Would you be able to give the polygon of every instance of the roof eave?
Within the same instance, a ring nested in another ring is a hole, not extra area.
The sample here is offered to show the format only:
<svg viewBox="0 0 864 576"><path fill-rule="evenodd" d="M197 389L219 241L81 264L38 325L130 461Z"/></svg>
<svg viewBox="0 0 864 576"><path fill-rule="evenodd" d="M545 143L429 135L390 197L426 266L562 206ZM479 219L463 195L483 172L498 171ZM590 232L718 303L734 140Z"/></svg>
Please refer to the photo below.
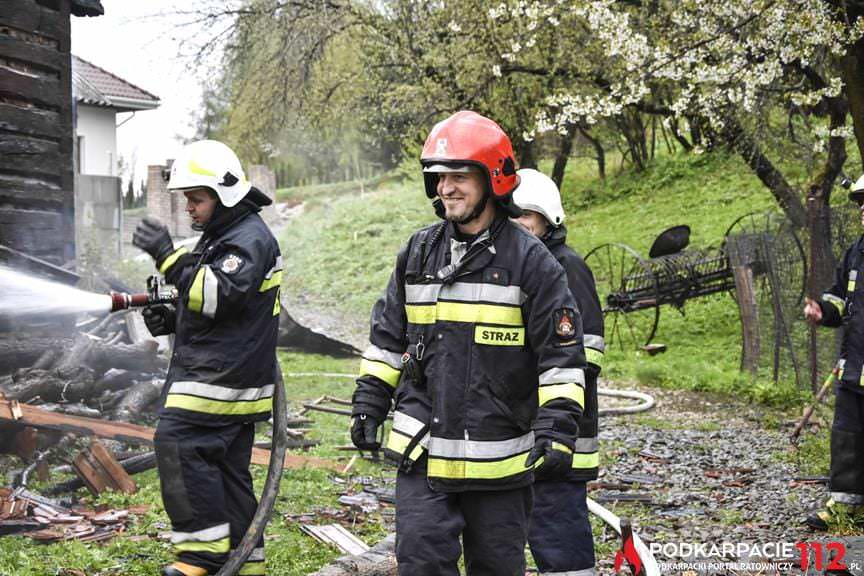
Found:
<svg viewBox="0 0 864 576"><path fill-rule="evenodd" d="M138 99L118 97L109 96L108 99L109 105L120 112L157 109L161 103L161 100Z"/></svg>

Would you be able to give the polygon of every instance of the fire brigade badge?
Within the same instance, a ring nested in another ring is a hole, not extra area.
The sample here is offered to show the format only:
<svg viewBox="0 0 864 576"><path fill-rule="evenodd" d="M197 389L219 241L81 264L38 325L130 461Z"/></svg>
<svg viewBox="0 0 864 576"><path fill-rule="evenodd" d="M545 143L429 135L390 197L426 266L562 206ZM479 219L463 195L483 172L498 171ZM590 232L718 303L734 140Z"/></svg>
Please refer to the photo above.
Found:
<svg viewBox="0 0 864 576"><path fill-rule="evenodd" d="M443 157L447 155L448 141L446 138L439 138L436 143L436 148L435 152L436 156L440 156Z"/></svg>
<svg viewBox="0 0 864 576"><path fill-rule="evenodd" d="M575 334L575 312L571 309L563 308L554 312L555 331L558 336L563 339L571 339Z"/></svg>
<svg viewBox="0 0 864 576"><path fill-rule="evenodd" d="M221 271L226 274L233 274L237 272L242 265L243 261L239 256L232 254L225 258L222 262L221 267Z"/></svg>

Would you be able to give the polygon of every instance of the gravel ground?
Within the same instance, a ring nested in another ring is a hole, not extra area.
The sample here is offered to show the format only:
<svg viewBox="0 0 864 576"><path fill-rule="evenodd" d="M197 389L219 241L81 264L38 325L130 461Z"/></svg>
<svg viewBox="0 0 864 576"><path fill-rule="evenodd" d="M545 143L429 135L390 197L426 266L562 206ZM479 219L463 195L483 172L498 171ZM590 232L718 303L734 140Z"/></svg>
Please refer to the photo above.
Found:
<svg viewBox="0 0 864 576"><path fill-rule="evenodd" d="M631 517L637 532L646 542L665 544L682 542L722 546L723 542L757 544L762 547L769 543L815 541L821 536L803 526L802 521L809 511L818 508L826 497L825 485L795 481L799 474L788 438L789 429L777 430L778 414L770 409L698 393L640 388L639 390L653 395L658 403L652 411L632 416L607 417L601 420L601 441L605 456L597 486L589 495L620 515ZM800 570L763 571L727 570L695 570L688 574L801 574ZM619 495L644 497L648 502L617 504L608 501ZM851 542L846 559L861 561L860 542ZM614 557L598 559L603 574L610 573ZM671 560L661 554L655 555L659 562ZM632 475L642 483L620 486L633 480ZM605 387L624 388L628 386L605 383ZM664 574L689 573L685 571L663 571ZM601 407L611 405L601 397Z"/></svg>

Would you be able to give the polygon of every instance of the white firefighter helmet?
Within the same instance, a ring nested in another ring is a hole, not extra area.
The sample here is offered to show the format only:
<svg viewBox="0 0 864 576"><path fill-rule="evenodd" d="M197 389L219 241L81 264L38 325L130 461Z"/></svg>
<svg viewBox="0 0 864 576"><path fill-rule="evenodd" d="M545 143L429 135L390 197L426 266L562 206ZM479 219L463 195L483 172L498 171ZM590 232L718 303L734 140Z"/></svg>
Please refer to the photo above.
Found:
<svg viewBox="0 0 864 576"><path fill-rule="evenodd" d="M180 151L171 168L168 191L199 187L205 187L214 191L223 205L228 208L235 206L250 192L251 184L247 180L238 157L226 144L213 140L202 140L188 144Z"/></svg>
<svg viewBox="0 0 864 576"><path fill-rule="evenodd" d="M537 170L524 168L517 171L520 181L513 193L514 203L522 209L537 212L543 215L552 227L558 227L563 223L565 216L558 188L552 179Z"/></svg>
<svg viewBox="0 0 864 576"><path fill-rule="evenodd" d="M863 197L864 197L864 174L853 183L849 189L849 198L853 201L857 201Z"/></svg>

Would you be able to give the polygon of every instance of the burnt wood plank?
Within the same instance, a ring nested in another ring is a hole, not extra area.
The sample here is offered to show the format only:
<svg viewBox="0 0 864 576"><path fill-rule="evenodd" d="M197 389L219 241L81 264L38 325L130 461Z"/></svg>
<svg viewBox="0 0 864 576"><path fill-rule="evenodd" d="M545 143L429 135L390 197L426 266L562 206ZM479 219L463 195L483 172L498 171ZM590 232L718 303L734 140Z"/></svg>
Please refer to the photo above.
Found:
<svg viewBox="0 0 864 576"><path fill-rule="evenodd" d="M0 204L7 204L17 208L56 211L61 210L67 193L54 182L36 177L31 177L0 173Z"/></svg>
<svg viewBox="0 0 864 576"><path fill-rule="evenodd" d="M71 100L71 92L69 95L61 89L62 83L57 77L40 74L34 74L15 70L0 64L0 96L33 103L37 105L58 109L62 107L66 100Z"/></svg>
<svg viewBox="0 0 864 576"><path fill-rule="evenodd" d="M65 23L63 11L53 10L47 7L41 6L33 0L0 0L0 26L7 25L28 32L37 32L51 38L58 38L64 35L64 31L68 31L68 7Z"/></svg>
<svg viewBox="0 0 864 576"><path fill-rule="evenodd" d="M67 159L65 154L55 153L30 154L24 153L0 153L0 173L6 173L37 178L41 178L60 183L60 178L64 173L71 158Z"/></svg>
<svg viewBox="0 0 864 576"><path fill-rule="evenodd" d="M0 130L35 136L45 137L56 140L63 131L62 127L58 124L60 115L57 111L32 107L28 108L0 102Z"/></svg>
<svg viewBox="0 0 864 576"><path fill-rule="evenodd" d="M7 59L18 61L57 73L64 65L69 56L58 51L57 41L48 41L42 44L31 42L4 33L0 27L0 55Z"/></svg>
<svg viewBox="0 0 864 576"><path fill-rule="evenodd" d="M0 243L9 247L39 258L43 258L54 264L64 264L63 253L65 239L62 228L63 218L60 212L12 209L7 208L0 208Z"/></svg>
<svg viewBox="0 0 864 576"><path fill-rule="evenodd" d="M7 155L34 155L55 154L59 151L57 142L36 137L5 133L0 130L0 154Z"/></svg>

